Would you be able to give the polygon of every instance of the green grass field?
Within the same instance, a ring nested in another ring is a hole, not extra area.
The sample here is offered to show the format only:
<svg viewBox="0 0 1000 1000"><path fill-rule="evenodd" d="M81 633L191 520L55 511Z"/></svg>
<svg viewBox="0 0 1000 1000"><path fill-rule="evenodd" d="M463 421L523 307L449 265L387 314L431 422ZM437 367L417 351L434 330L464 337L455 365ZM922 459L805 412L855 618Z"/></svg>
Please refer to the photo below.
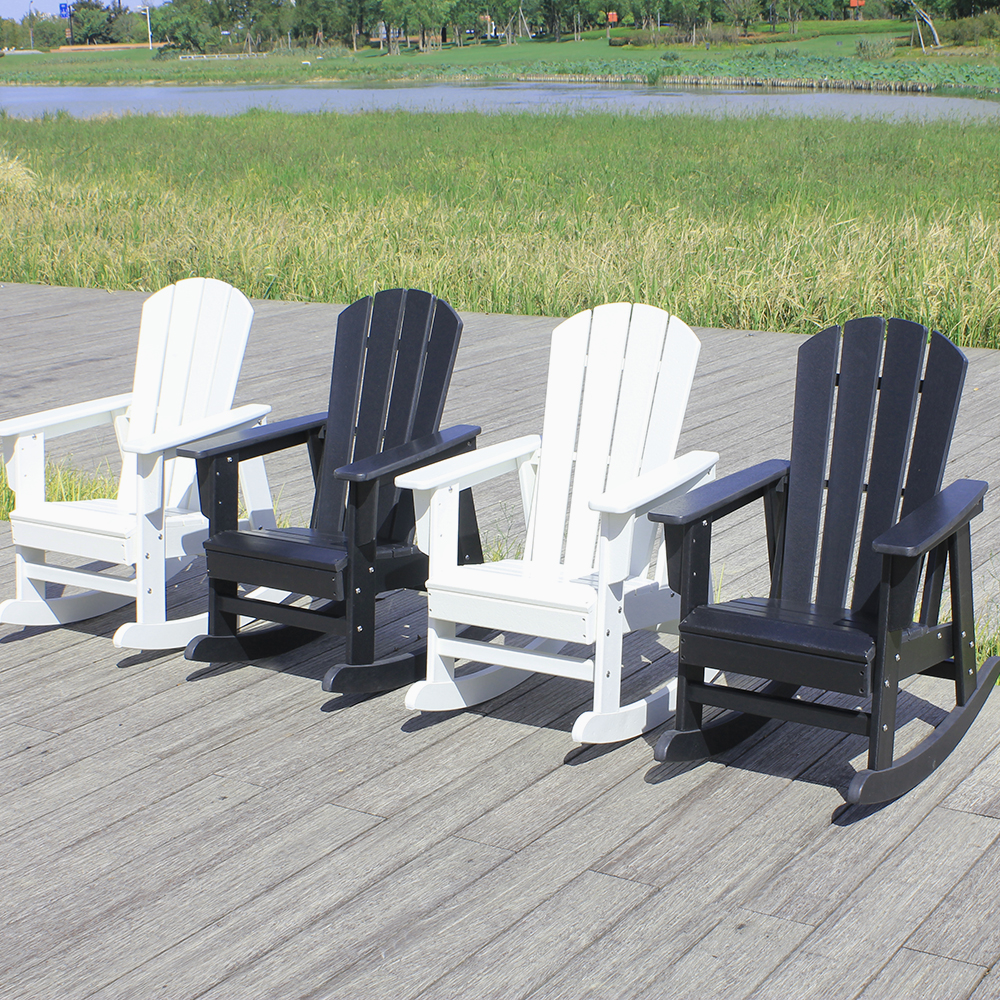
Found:
<svg viewBox="0 0 1000 1000"><path fill-rule="evenodd" d="M1000 134L994 125L756 118L719 120L696 117L428 114L292 115L258 111L231 118L132 116L79 122L63 114L32 122L0 117L0 156L17 166L0 185L0 272L6 280L149 291L186 275L211 275L231 282L254 297L346 302L380 287L425 286L465 310L563 316L607 300L647 301L670 309L695 325L808 332L856 314L885 313L921 320L969 345L1000 346L1000 174L982 167L1000 161Z"/></svg>
<svg viewBox="0 0 1000 1000"><path fill-rule="evenodd" d="M355 53L343 48L278 50L256 60L203 60L155 59L147 49L18 55L0 59L0 84L30 85L249 84L283 84L332 81L383 82L406 79L513 78L523 75L582 75L602 77L625 75L653 83L678 75L711 78L823 79L910 83L926 87L960 87L983 91L1000 90L1000 51L994 42L969 50L921 53L920 49L898 48L893 58L870 62L854 58L858 41L909 37L910 23L900 21L802 21L792 36L784 24L774 34L765 26L749 39L734 44L692 45L609 46L604 32L589 32L580 42L524 39L514 46L493 42L421 52L414 46L393 56L368 46ZM630 34L626 29L616 29L619 38Z"/></svg>

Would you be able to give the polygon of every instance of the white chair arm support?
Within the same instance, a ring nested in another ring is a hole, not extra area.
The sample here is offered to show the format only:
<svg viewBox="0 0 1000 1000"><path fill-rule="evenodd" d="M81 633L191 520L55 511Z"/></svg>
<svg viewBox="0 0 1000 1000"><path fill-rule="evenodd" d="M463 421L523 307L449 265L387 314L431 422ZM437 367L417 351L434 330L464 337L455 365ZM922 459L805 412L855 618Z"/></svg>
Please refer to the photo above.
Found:
<svg viewBox="0 0 1000 1000"><path fill-rule="evenodd" d="M420 492L434 490L449 486L462 490L472 487L504 473L516 471L518 459L523 459L533 454L540 445L540 435L529 435L444 460L404 474L396 478L395 483L398 487Z"/></svg>
<svg viewBox="0 0 1000 1000"><path fill-rule="evenodd" d="M171 450L202 438L245 425L250 427L271 412L271 406L264 404L250 404L203 418L174 429L169 433L148 435L122 444L122 450L141 455L152 455Z"/></svg>
<svg viewBox="0 0 1000 1000"><path fill-rule="evenodd" d="M711 470L718 461L719 455L711 452L693 451L675 459L671 462L628 482L617 484L600 496L589 502L590 509L609 514L626 514L643 511L657 505L661 499L680 487L689 486L692 480Z"/></svg>
<svg viewBox="0 0 1000 1000"><path fill-rule="evenodd" d="M53 437L111 422L115 416L126 411L131 402L132 392L76 403L6 420L0 422L0 438L13 438L43 431L47 437Z"/></svg>

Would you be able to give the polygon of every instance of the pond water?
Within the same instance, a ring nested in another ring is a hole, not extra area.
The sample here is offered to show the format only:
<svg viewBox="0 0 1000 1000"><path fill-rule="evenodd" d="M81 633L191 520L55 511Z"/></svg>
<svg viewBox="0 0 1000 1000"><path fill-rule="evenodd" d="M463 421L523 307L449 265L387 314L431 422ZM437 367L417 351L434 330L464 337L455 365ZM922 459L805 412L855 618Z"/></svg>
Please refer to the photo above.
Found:
<svg viewBox="0 0 1000 1000"><path fill-rule="evenodd" d="M1000 102L928 95L724 87L718 88L649 87L645 85L499 82L494 84L405 84L374 87L349 85L273 86L0 87L0 109L18 118L31 118L62 110L76 117L132 113L231 115L256 107L296 113L335 112L367 112L395 109L415 111L566 112L608 111L651 114L692 113L714 116L769 114L929 120L941 118L1000 121Z"/></svg>

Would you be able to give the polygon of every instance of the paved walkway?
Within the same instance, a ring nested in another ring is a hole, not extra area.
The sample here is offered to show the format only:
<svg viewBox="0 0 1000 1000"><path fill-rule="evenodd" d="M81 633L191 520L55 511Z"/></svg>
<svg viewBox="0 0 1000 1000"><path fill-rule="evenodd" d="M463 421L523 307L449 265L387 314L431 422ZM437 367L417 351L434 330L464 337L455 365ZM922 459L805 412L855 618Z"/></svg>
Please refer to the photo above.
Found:
<svg viewBox="0 0 1000 1000"><path fill-rule="evenodd" d="M570 680L534 678L479 710L424 718L404 710L401 692L370 698L324 696L318 682L337 649L333 638L264 665L200 669L178 654L123 654L109 640L124 615L117 613L63 630L0 628L0 997L258 997L647 997L1000 997L1000 930L992 918L1000 892L1000 700L994 697L952 758L915 792L881 809L844 808L843 792L863 753L860 739L778 723L724 759L691 767L655 765L649 736L610 748L578 748L568 735L587 688ZM129 389L142 294L0 285L0 418ZM681 447L719 450L721 474L763 458L787 456L796 337L702 329L703 353ZM469 315L445 421L481 423L487 443L540 428L550 319ZM322 409L328 384L335 306L261 302L237 399L271 401L275 418ZM995 438L1000 354L975 350L948 475L997 480ZM758 516L735 520L715 547L715 579L726 597L748 592L763 578ZM972 533L981 615L988 616L1000 511L989 500ZM282 510L297 521L307 515L309 477L301 455L269 466ZM633 636L626 651L637 683L652 683L671 668L668 640ZM517 531L512 489L476 497L488 532ZM913 734L925 729L941 689L927 681L901 700ZM87 434L63 454L86 468L113 452L111 441ZM0 525L0 594L13 589L9 528ZM417 627L420 611L404 600L383 602L382 617ZM197 574L172 595L176 608L202 600Z"/></svg>

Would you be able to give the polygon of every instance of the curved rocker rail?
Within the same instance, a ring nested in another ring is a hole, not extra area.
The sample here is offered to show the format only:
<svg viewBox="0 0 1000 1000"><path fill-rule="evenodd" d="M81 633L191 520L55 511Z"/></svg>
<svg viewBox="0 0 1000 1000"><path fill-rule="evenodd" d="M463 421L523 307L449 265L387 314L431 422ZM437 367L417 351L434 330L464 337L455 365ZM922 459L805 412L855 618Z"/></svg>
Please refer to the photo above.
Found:
<svg viewBox="0 0 1000 1000"><path fill-rule="evenodd" d="M994 656L987 659L977 673L975 695L964 705L956 706L942 722L922 742L885 768L877 770L867 769L858 772L849 785L847 799L849 803L867 805L891 800L908 792L937 769L957 746L978 716L1000 675L1000 656Z"/></svg>

